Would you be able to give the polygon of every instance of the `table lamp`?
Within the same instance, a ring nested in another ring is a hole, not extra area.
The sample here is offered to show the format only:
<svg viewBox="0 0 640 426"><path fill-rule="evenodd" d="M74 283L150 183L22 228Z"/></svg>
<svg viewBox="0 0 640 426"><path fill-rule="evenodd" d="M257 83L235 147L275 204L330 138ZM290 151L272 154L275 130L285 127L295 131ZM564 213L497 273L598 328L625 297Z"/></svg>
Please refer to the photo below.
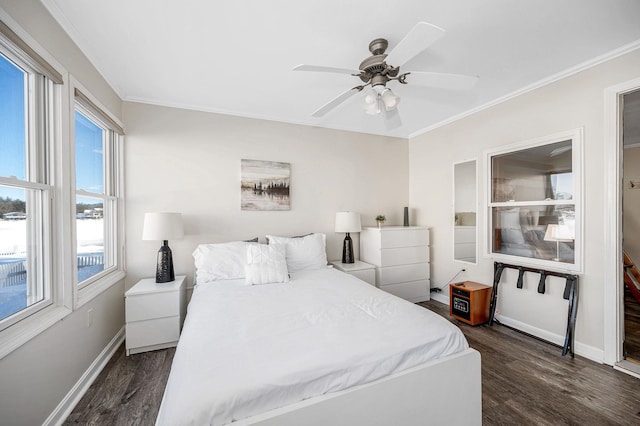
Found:
<svg viewBox="0 0 640 426"><path fill-rule="evenodd" d="M560 261L559 250L559 242L572 242L575 237L573 228L567 225L549 224L547 227L544 238L544 241L556 241L556 257L551 260Z"/></svg>
<svg viewBox="0 0 640 426"><path fill-rule="evenodd" d="M159 240L163 241L163 245L159 249L157 260L156 283L164 283L174 281L175 277L171 250L168 245L168 240L172 239L182 239L184 235L182 217L181 213L157 212L159 213L145 213L143 232L142 240Z"/></svg>
<svg viewBox="0 0 640 426"><path fill-rule="evenodd" d="M335 228L335 232L345 232L346 234L343 244L342 263L353 263L355 262L353 250L353 244L350 235L351 232L361 232L361 226L360 215L355 212L336 212Z"/></svg>

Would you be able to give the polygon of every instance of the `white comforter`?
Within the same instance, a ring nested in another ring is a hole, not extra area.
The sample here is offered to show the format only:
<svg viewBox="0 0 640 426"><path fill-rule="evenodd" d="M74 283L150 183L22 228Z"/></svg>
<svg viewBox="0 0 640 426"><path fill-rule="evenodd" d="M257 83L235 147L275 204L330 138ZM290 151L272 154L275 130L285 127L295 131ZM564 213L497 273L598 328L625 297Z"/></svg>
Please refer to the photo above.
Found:
<svg viewBox="0 0 640 426"><path fill-rule="evenodd" d="M434 313L379 290L347 274L329 268L292 274L290 283L247 286L241 280L218 281L198 284L194 290L157 421L157 425L220 425L278 408L312 397L366 383L425 362L466 349L468 345L460 329Z"/></svg>

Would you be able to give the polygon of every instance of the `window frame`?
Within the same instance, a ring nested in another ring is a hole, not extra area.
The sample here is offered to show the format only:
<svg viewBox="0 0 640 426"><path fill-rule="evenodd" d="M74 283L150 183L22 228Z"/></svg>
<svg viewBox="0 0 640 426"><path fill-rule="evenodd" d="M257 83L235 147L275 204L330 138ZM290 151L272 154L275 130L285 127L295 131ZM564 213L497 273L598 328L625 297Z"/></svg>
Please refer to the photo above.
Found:
<svg viewBox="0 0 640 426"><path fill-rule="evenodd" d="M26 91L31 99L26 109L26 136L28 141L25 152L27 156L25 179L13 177L0 177L0 183L10 187L41 191L41 224L40 261L38 279L44 280L44 299L3 320L0 329L0 360L71 313L72 309L72 290L65 284L65 274L62 236L64 231L58 229L61 217L61 202L65 193L61 170L64 163L59 147L63 146L65 129L62 106L67 102L65 87L67 73L57 71L64 68L21 29L11 28L4 22L0 22L0 50L5 57L29 74L27 85L32 85Z"/></svg>
<svg viewBox="0 0 640 426"><path fill-rule="evenodd" d="M106 108L76 79L70 76L69 94L71 102L69 110L71 158L70 170L71 176L72 233L71 243L74 304L76 310L125 277L124 248L124 219L123 138L123 127L119 120ZM108 258L112 261L112 265L82 282L78 282L77 265L77 233L75 223L76 199L78 195L104 199L105 243L105 265ZM103 157L104 177L104 193L100 194L76 189L75 110L80 111L84 116L107 132L105 136ZM108 218L106 206L108 202L111 214Z"/></svg>
<svg viewBox="0 0 640 426"><path fill-rule="evenodd" d="M27 33L0 10L0 52L13 62L36 73L36 81L44 80L42 101L30 107L29 114L38 114L42 119L38 125L32 124L25 131L37 136L40 148L33 151L33 143L27 148L29 159L27 176L39 175L37 182L4 176L0 177L0 184L17 188L26 186L47 192L43 196L43 235L42 246L47 249L42 259L43 278L49 284L46 303L38 302L28 312L24 309L11 317L11 324L6 323L0 329L0 360L54 325L109 288L123 280L125 275L124 250L125 235L124 210L124 175L123 130L121 122L106 108L101 105L74 77ZM82 90L83 97L100 110L106 121L119 131L115 137L113 154L113 183L117 196L117 202L111 227L115 236L114 257L116 268L80 290L75 281L75 198L74 124L75 94L77 89Z"/></svg>
<svg viewBox="0 0 640 426"><path fill-rule="evenodd" d="M51 168L47 160L48 144L50 137L47 122L51 116L49 99L54 96L54 85L43 73L33 67L1 43L0 54L26 74L24 91L25 111L25 175L23 179L12 176L0 176L0 185L24 191L26 204L32 207L27 223L31 232L27 232L27 244L35 250L26 260L27 276L34 277L25 284L42 293L42 298L9 316L0 320L0 333L28 317L44 309L53 304L52 264L50 260L52 255L51 242L52 225L51 220L54 188L49 172Z"/></svg>
<svg viewBox="0 0 640 426"><path fill-rule="evenodd" d="M493 260L508 263L522 264L523 266L538 267L544 269L564 271L580 274L583 270L584 237L583 202L584 181L583 174L584 165L583 150L583 127L570 130L516 143L485 151L484 158L485 193L483 205L486 218L483 234L484 238L484 256ZM572 175L573 196L571 200L516 201L496 202L492 201L493 187L492 175L493 171L492 161L494 157L567 140L572 140ZM493 207L549 206L556 205L570 205L574 206L575 218L574 263L570 263L529 257L512 254L506 254L493 251L494 243Z"/></svg>

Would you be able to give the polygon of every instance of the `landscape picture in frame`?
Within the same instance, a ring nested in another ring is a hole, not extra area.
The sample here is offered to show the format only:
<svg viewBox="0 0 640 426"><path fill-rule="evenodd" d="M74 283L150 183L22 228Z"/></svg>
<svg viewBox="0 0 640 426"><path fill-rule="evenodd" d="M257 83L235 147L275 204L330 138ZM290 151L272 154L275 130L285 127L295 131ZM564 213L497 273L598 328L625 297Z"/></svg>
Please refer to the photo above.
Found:
<svg viewBox="0 0 640 426"><path fill-rule="evenodd" d="M265 211L290 210L290 164L281 162L253 160L241 159L241 210L254 211Z"/></svg>

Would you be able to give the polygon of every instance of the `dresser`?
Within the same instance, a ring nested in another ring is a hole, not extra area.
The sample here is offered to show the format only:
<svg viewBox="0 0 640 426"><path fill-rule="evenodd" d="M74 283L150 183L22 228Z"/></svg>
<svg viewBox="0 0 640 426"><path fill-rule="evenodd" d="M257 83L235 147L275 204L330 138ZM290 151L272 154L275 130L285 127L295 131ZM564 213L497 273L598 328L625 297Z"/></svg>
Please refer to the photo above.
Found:
<svg viewBox="0 0 640 426"><path fill-rule="evenodd" d="M415 302L430 300L429 235L429 228L413 226L408 227L398 226L387 226L379 228L371 227L363 228L360 235L360 256L363 261L375 266L376 280L376 286L383 290L410 301Z"/></svg>
<svg viewBox="0 0 640 426"><path fill-rule="evenodd" d="M126 355L176 346L179 339L180 333L186 310L186 276L176 276L174 281L166 283L156 283L154 278L142 279L125 293L126 347Z"/></svg>

